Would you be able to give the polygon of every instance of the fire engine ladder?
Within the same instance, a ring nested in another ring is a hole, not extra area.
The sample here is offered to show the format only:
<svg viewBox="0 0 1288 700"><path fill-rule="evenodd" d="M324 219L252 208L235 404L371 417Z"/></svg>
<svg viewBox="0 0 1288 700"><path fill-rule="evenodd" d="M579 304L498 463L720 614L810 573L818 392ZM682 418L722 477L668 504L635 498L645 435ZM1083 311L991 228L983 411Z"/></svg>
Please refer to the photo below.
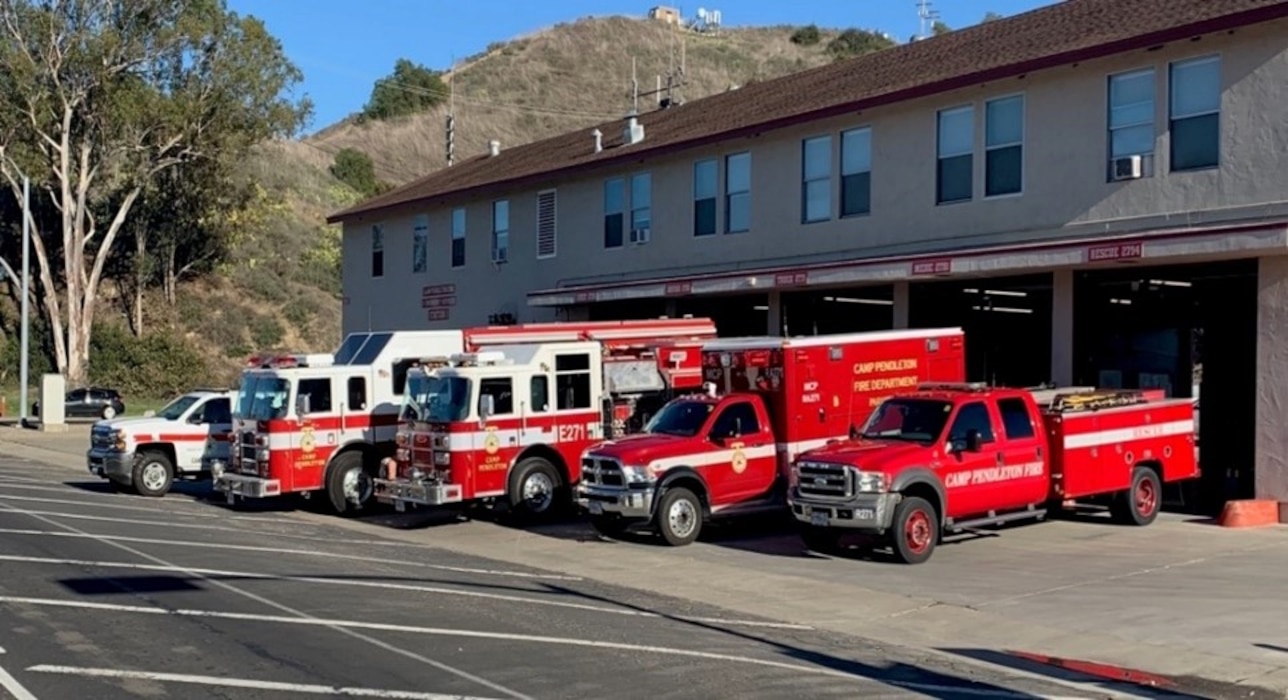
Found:
<svg viewBox="0 0 1288 700"><path fill-rule="evenodd" d="M465 329L465 344L470 349L494 345L562 342L598 341L607 349L665 344L670 341L715 339L716 335L715 323L709 318L685 318L645 320L524 324L508 326L490 326Z"/></svg>

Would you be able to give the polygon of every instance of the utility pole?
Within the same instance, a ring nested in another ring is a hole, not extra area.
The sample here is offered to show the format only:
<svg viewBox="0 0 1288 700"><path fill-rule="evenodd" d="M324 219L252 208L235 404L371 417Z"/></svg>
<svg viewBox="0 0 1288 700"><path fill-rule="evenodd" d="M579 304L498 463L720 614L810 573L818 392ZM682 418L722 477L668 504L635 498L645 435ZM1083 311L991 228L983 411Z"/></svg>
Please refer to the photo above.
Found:
<svg viewBox="0 0 1288 700"><path fill-rule="evenodd" d="M29 179L24 174L23 181L23 227L22 256L20 366L20 422L24 425L28 417L29 351L29 254L31 227Z"/></svg>
<svg viewBox="0 0 1288 700"><path fill-rule="evenodd" d="M451 78L448 83L449 89L449 108L446 119L446 158L448 167L452 166L454 162L454 137L455 133L454 100L455 62L453 57L452 61L453 68Z"/></svg>
<svg viewBox="0 0 1288 700"><path fill-rule="evenodd" d="M640 95L639 88L639 84L637 74L637 65L636 58L632 57L632 74L631 105L630 116L638 115L638 100Z"/></svg>

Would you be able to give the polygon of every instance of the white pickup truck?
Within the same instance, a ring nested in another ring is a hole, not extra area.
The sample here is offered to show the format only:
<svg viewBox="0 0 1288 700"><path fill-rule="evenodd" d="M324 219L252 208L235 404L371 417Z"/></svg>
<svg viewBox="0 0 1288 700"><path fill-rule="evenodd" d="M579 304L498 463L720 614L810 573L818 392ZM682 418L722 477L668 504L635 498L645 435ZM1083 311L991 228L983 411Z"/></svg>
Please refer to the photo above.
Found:
<svg viewBox="0 0 1288 700"><path fill-rule="evenodd" d="M228 451L229 442L225 438L231 432L232 414L237 392L232 390L200 389L182 395L160 410L141 417L100 420L92 427L87 460L89 472L109 480L119 490L131 490L143 496L158 497L167 494L176 478L197 478L203 474L203 459L208 451Z"/></svg>

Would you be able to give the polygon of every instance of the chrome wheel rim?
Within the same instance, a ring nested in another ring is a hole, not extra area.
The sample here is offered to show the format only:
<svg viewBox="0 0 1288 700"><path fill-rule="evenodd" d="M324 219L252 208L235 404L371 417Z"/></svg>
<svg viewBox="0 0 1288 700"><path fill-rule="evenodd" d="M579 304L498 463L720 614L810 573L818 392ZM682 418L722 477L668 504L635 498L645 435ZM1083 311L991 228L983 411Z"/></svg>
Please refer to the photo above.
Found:
<svg viewBox="0 0 1288 700"><path fill-rule="evenodd" d="M697 513L692 503L686 499L681 499L672 503L668 511L667 518L672 533L679 538L686 538L692 534L697 523Z"/></svg>

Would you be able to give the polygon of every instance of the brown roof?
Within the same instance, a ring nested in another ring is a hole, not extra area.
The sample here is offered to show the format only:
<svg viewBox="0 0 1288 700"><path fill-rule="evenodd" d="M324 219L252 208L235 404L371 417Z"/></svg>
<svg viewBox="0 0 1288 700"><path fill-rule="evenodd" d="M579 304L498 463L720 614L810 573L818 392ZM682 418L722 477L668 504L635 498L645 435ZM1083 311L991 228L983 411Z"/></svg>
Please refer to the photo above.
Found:
<svg viewBox="0 0 1288 700"><path fill-rule="evenodd" d="M420 179L328 217L330 224L403 204L514 189L527 184L632 159L700 146L717 141L920 97L1019 74L1288 16L1288 0L1066 0L1029 12L733 90L668 109L640 114L639 121L646 129L643 143L622 146L624 119L601 125L604 149L594 153L591 127L503 150L497 157L481 156L429 174Z"/></svg>

